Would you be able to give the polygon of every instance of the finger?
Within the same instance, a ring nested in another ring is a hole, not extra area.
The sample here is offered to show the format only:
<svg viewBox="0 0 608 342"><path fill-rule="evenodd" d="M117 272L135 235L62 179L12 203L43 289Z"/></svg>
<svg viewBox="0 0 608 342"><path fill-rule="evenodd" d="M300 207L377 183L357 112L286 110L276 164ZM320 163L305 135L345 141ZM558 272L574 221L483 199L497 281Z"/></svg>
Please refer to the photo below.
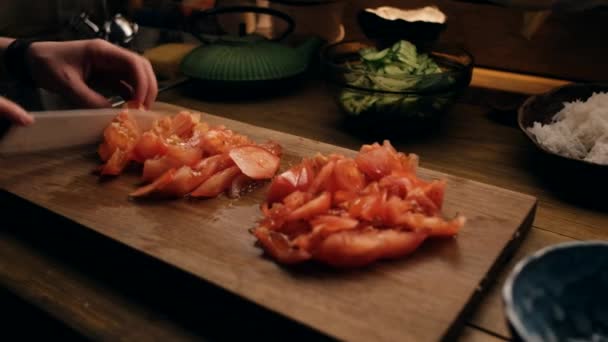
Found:
<svg viewBox="0 0 608 342"><path fill-rule="evenodd" d="M130 67L131 68L130 73L131 74L133 83L129 84L133 87L133 98L131 99L141 104L145 104L146 98L148 93L149 83L147 73L144 64L139 61L135 55L131 56Z"/></svg>
<svg viewBox="0 0 608 342"><path fill-rule="evenodd" d="M88 82L89 86L102 92L109 91L107 92L117 93L122 99L127 100L133 98L133 89L126 81L118 79L118 77L109 77L106 75L92 75L91 80L95 80L92 82Z"/></svg>
<svg viewBox="0 0 608 342"><path fill-rule="evenodd" d="M133 91L134 93L133 87L132 87L126 82L122 80L117 83L117 84L114 89L117 91L124 100L128 100L132 98L133 98Z"/></svg>
<svg viewBox="0 0 608 342"><path fill-rule="evenodd" d="M150 63L147 59L143 58L142 59L145 67L148 80L148 90L144 105L148 110L152 105L156 99L158 92L158 87L157 80L152 67Z"/></svg>
<svg viewBox="0 0 608 342"><path fill-rule="evenodd" d="M80 77L71 77L72 81L66 85L66 87L62 92L74 102L81 105L88 107L95 108L99 108L108 107L111 105L107 98L98 93L90 88Z"/></svg>
<svg viewBox="0 0 608 342"><path fill-rule="evenodd" d="M4 117L14 123L25 126L29 125L34 123L34 118L27 113L23 108L13 102L1 97L0 98L0 117Z"/></svg>
<svg viewBox="0 0 608 342"><path fill-rule="evenodd" d="M119 79L125 80L133 87L133 96L132 100L143 104L146 99L148 91L148 78L144 64L140 62L141 57L134 53L109 43L102 40L96 40L91 42L90 46L92 66L93 68L102 72L107 72L110 74L123 73Z"/></svg>

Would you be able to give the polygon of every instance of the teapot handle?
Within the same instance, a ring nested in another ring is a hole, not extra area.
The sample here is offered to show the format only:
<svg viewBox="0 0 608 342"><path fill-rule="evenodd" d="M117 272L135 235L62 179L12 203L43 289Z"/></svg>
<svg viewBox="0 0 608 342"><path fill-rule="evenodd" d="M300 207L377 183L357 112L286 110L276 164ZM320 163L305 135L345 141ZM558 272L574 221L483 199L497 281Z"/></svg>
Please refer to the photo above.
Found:
<svg viewBox="0 0 608 342"><path fill-rule="evenodd" d="M252 13L267 14L281 19L286 22L287 27L281 35L270 40L275 41L279 41L283 39L293 32L295 28L295 21L288 15L275 9L255 6L225 6L223 7L218 7L205 10L199 10L193 11L190 17L192 34L204 42L213 41L219 37L207 34L203 35L197 28L195 24L198 21L209 17L227 13Z"/></svg>

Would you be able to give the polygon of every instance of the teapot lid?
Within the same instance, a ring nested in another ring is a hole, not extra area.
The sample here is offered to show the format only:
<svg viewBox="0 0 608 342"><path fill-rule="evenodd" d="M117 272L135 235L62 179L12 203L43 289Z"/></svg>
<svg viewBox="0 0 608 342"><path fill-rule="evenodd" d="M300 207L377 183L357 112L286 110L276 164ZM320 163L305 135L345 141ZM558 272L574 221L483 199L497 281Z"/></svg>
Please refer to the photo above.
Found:
<svg viewBox="0 0 608 342"><path fill-rule="evenodd" d="M227 13L237 13L250 12L274 16L284 20L287 24L287 28L280 37L270 40L258 35L245 35L244 29L239 36L231 35L212 35L193 32L204 44L190 52L182 61L181 66L182 73L190 77L204 80L219 81L255 81L283 79L295 76L305 71L308 65L309 56L299 50L277 42L293 31L295 24L292 18L285 14L271 8L267 8L251 6L234 6L230 7L219 7L195 13L193 18L195 21Z"/></svg>
<svg viewBox="0 0 608 342"><path fill-rule="evenodd" d="M221 39L217 43L201 46L195 49L184 58L181 64L181 70L187 76L199 79L219 81L253 81L282 79L298 75L306 70L308 63L308 56L302 54L296 49L275 42L271 42L255 36L247 36L243 37L231 37L227 39Z"/></svg>

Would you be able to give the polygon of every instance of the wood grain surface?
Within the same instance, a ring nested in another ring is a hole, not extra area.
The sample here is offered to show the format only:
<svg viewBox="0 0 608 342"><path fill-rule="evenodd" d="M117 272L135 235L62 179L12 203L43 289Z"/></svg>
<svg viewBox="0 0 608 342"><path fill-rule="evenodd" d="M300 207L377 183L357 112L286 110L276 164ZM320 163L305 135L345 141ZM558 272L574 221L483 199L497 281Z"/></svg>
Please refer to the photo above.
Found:
<svg viewBox="0 0 608 342"><path fill-rule="evenodd" d="M536 201L533 197L425 169L419 172L423 178L448 178L448 186L444 212L448 217L460 212L469 218L468 223L456 240L428 242L410 258L392 262L383 262L366 269L340 272L312 265L295 268L284 268L265 258L255 246L253 237L247 233L260 215L258 205L265 189L259 189L237 200L222 198L199 201L184 200L133 202L125 196L138 182L134 173L101 183L91 172L97 162L92 148L16 157L4 161L14 166L0 170L0 186L8 191L53 211L100 233L202 278L254 302L335 337L352 340L397 340L412 339L433 340L448 336L455 329L467 305L475 299L486 282L486 277L500 259L506 257L532 222ZM319 152L354 153L338 147L206 114L205 120L215 124L224 124L257 140L274 139L284 146L283 168L306 156Z"/></svg>
<svg viewBox="0 0 608 342"><path fill-rule="evenodd" d="M445 116L441 125L434 131L423 137L402 136L392 141L400 150L418 153L422 158L422 166L535 196L540 199L532 235L524 240L521 249L516 255L517 260L544 246L566 241L593 239L608 239L608 211L601 192L589 191L596 188L602 178L584 176L575 170L565 170L560 163L548 162L516 127L516 108L527 97L519 95L470 89ZM361 144L371 141L369 137L350 130L344 126L342 116L323 85L317 82L311 82L295 93L260 101L253 100L234 103L206 100L199 95L193 98L186 89L177 89L163 94L163 100L189 107L220 114L229 118L350 148L356 148ZM491 286L489 291L468 321L470 325L493 333L506 339L511 338L507 328L500 293L503 281L512 269L513 262L502 268L500 276Z"/></svg>
<svg viewBox="0 0 608 342"><path fill-rule="evenodd" d="M157 314L153 314L136 308L123 296L109 296L99 297L98 293L104 291L94 280L81 276L74 270L66 270L60 264L26 243L3 231L0 235L0 270L18 270L14 272L1 272L0 278L10 291L19 293L27 302L41 302L45 304L40 308L62 321L70 321L73 329L90 339L103 340L115 340L119 338L123 340L187 341L196 340L196 336L186 332L177 325ZM130 306L129 310L123 309Z"/></svg>

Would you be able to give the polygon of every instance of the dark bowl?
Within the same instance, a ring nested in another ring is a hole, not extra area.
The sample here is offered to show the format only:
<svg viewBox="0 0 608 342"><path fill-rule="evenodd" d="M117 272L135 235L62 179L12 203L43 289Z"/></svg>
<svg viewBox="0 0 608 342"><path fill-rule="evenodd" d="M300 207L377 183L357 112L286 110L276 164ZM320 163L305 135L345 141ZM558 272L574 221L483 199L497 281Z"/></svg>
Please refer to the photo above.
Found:
<svg viewBox="0 0 608 342"><path fill-rule="evenodd" d="M515 340L532 341L608 341L608 242L599 241L565 243L542 249L517 264L505 283L502 294L508 321Z"/></svg>
<svg viewBox="0 0 608 342"><path fill-rule="evenodd" d="M374 41L379 45L383 47L387 47L400 40L407 40L418 46L428 46L432 45L439 39L440 35L447 27L447 23L437 23L421 21L408 21L400 19L392 20L388 20L363 9L357 14L358 23L367 38Z"/></svg>
<svg viewBox="0 0 608 342"><path fill-rule="evenodd" d="M544 124L550 123L555 114L564 108L564 102L571 102L577 100L585 101L595 92L608 92L608 84L569 84L553 90L544 94L532 96L526 100L518 110L518 124L523 133L541 150L546 153L570 161L574 164L604 168L604 171L608 170L608 165L599 164L584 160L558 154L548 149L539 143L534 135L530 132L527 129L537 122Z"/></svg>

